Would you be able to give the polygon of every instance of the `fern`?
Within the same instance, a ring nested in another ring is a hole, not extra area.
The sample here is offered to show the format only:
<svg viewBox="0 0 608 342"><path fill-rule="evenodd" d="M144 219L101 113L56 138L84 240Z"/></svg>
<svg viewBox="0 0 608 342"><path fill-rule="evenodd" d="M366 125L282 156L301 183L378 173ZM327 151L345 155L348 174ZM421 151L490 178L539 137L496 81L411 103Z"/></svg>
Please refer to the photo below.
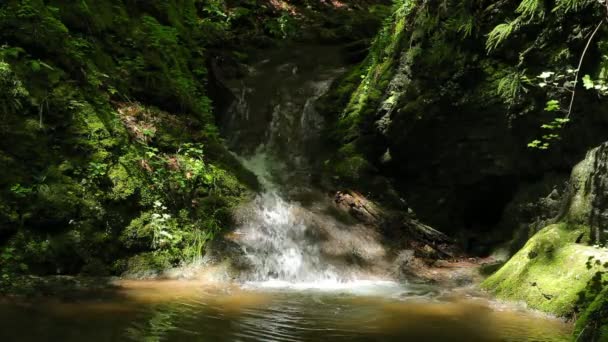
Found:
<svg viewBox="0 0 608 342"><path fill-rule="evenodd" d="M458 31L461 32L464 36L464 38L469 37L472 35L475 21L473 16L469 15L462 22L462 24L458 27Z"/></svg>
<svg viewBox="0 0 608 342"><path fill-rule="evenodd" d="M397 18L402 18L407 16L415 9L416 5L416 1L414 0L396 0L393 6L394 10L394 14L393 16ZM387 18L387 23L391 22L391 18Z"/></svg>
<svg viewBox="0 0 608 342"><path fill-rule="evenodd" d="M469 13L464 11L460 11L460 13L452 18L448 19L446 23L446 27L448 30L457 32L462 34L464 36L461 38L466 38L470 37L473 33L475 21L474 17Z"/></svg>
<svg viewBox="0 0 608 342"><path fill-rule="evenodd" d="M3 114L13 113L19 110L23 107L23 101L30 95L21 82L14 73L10 65L0 59L0 108Z"/></svg>
<svg viewBox="0 0 608 342"><path fill-rule="evenodd" d="M561 11L565 13L578 11L587 6L597 1L593 0L556 0L556 4L553 10L554 12Z"/></svg>
<svg viewBox="0 0 608 342"><path fill-rule="evenodd" d="M523 0L520 4L516 10L516 14L517 13L521 14L521 17L529 20L530 21L536 18L543 20L544 16L544 10L541 1L543 0Z"/></svg>
<svg viewBox="0 0 608 342"><path fill-rule="evenodd" d="M489 52L495 49L502 43L519 27L520 23L520 18L517 18L512 21L497 25L488 35L488 38L486 42L486 48L488 52Z"/></svg>
<svg viewBox="0 0 608 342"><path fill-rule="evenodd" d="M504 102L510 105L514 104L522 91L525 93L526 89L523 85L527 82L527 78L525 75L525 70L523 71L515 71L508 73L497 82L496 94L502 98Z"/></svg>

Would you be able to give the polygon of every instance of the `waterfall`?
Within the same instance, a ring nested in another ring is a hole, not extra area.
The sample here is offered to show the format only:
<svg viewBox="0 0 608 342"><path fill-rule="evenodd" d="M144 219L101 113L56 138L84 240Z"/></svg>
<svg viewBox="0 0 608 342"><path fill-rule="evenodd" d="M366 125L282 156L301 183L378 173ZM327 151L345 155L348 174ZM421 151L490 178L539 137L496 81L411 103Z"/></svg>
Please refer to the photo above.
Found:
<svg viewBox="0 0 608 342"><path fill-rule="evenodd" d="M248 260L251 269L245 276L246 281L270 284L322 284L332 287L359 279L368 271L360 264L370 260L377 264L386 254L377 234L360 225L344 223L327 213L332 204L330 199L311 187L311 176L322 149L320 138L323 127L323 118L315 109L315 102L327 92L332 82L343 70L339 65L327 61L317 62L306 60L307 56L301 55L288 63L275 63L272 59L264 61L255 66L249 77L234 84L233 92L240 95L229 111L229 127L224 127L224 133L231 144L231 148L245 166L257 175L264 189L255 199L238 210L239 224L233 235ZM292 198L306 195L315 199L305 205ZM333 57L331 54L318 54L319 58Z"/></svg>

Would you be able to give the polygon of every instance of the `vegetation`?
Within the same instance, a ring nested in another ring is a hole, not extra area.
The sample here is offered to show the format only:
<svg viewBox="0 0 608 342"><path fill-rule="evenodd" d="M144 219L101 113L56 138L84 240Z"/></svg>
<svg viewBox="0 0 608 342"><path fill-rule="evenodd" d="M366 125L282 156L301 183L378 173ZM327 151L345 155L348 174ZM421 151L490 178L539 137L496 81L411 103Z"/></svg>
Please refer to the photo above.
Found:
<svg viewBox="0 0 608 342"><path fill-rule="evenodd" d="M229 209L246 194L247 186L237 175L242 172L207 151L217 151L221 144L214 122L211 103L206 94L206 46L226 35L228 26L217 3L163 1L146 5L112 1L83 1L75 4L23 0L5 2L0 8L1 41L0 56L3 113L0 174L2 191L0 199L1 273L5 278L17 273L52 274L117 274L142 266L156 271L198 257L205 242L229 223Z"/></svg>
<svg viewBox="0 0 608 342"><path fill-rule="evenodd" d="M605 229L608 156L605 144L608 125L608 0L432 1L414 0L372 1L191 0L125 1L5 0L0 8L0 291L15 292L24 276L76 275L149 277L202 258L207 244L234 226L232 211L261 187L256 178L227 150L219 128L225 110L235 99L223 76L237 80L248 71L254 55L265 55L265 49L292 44L330 44L342 46L347 70L316 105L327 121L324 139L322 187L330 193L348 187L365 193L413 220L413 216L455 236L464 254L485 256L512 236L529 238L522 248L484 282L482 286L502 299L525 301L530 307L561 316L577 318L576 339L598 341L607 338L608 233ZM385 236L401 236L407 227L386 223ZM509 208L518 208L511 218Z"/></svg>

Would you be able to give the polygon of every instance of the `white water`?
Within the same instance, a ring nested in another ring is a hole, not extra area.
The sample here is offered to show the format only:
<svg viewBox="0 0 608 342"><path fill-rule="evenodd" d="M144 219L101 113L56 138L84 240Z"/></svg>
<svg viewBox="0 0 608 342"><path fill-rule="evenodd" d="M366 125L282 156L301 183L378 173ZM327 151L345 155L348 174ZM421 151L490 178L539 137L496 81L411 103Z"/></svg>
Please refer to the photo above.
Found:
<svg viewBox="0 0 608 342"><path fill-rule="evenodd" d="M251 217L235 232L240 236L239 242L242 246L254 270L250 279L255 281L278 280L292 282L302 282L325 281L337 282L339 280L336 271L322 259L318 244L307 237L308 227L302 217L297 214L297 207L287 202L276 192L272 191L259 195L255 200L250 213Z"/></svg>

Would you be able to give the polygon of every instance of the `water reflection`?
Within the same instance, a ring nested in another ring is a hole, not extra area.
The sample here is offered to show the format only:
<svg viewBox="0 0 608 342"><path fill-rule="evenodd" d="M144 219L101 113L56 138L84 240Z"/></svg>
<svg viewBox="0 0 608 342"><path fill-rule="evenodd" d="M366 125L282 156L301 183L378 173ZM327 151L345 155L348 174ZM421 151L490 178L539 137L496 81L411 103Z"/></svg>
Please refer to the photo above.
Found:
<svg viewBox="0 0 608 342"><path fill-rule="evenodd" d="M263 289L243 289L237 286L216 285L212 286L183 282L131 282L122 284L122 289L111 299L72 302L48 300L34 303L0 302L0 341L317 341L321 340L344 341L569 341L570 326L560 321L508 306L500 306L480 298L463 299L461 294L453 296L409 297L351 293L353 292L283 291Z"/></svg>

